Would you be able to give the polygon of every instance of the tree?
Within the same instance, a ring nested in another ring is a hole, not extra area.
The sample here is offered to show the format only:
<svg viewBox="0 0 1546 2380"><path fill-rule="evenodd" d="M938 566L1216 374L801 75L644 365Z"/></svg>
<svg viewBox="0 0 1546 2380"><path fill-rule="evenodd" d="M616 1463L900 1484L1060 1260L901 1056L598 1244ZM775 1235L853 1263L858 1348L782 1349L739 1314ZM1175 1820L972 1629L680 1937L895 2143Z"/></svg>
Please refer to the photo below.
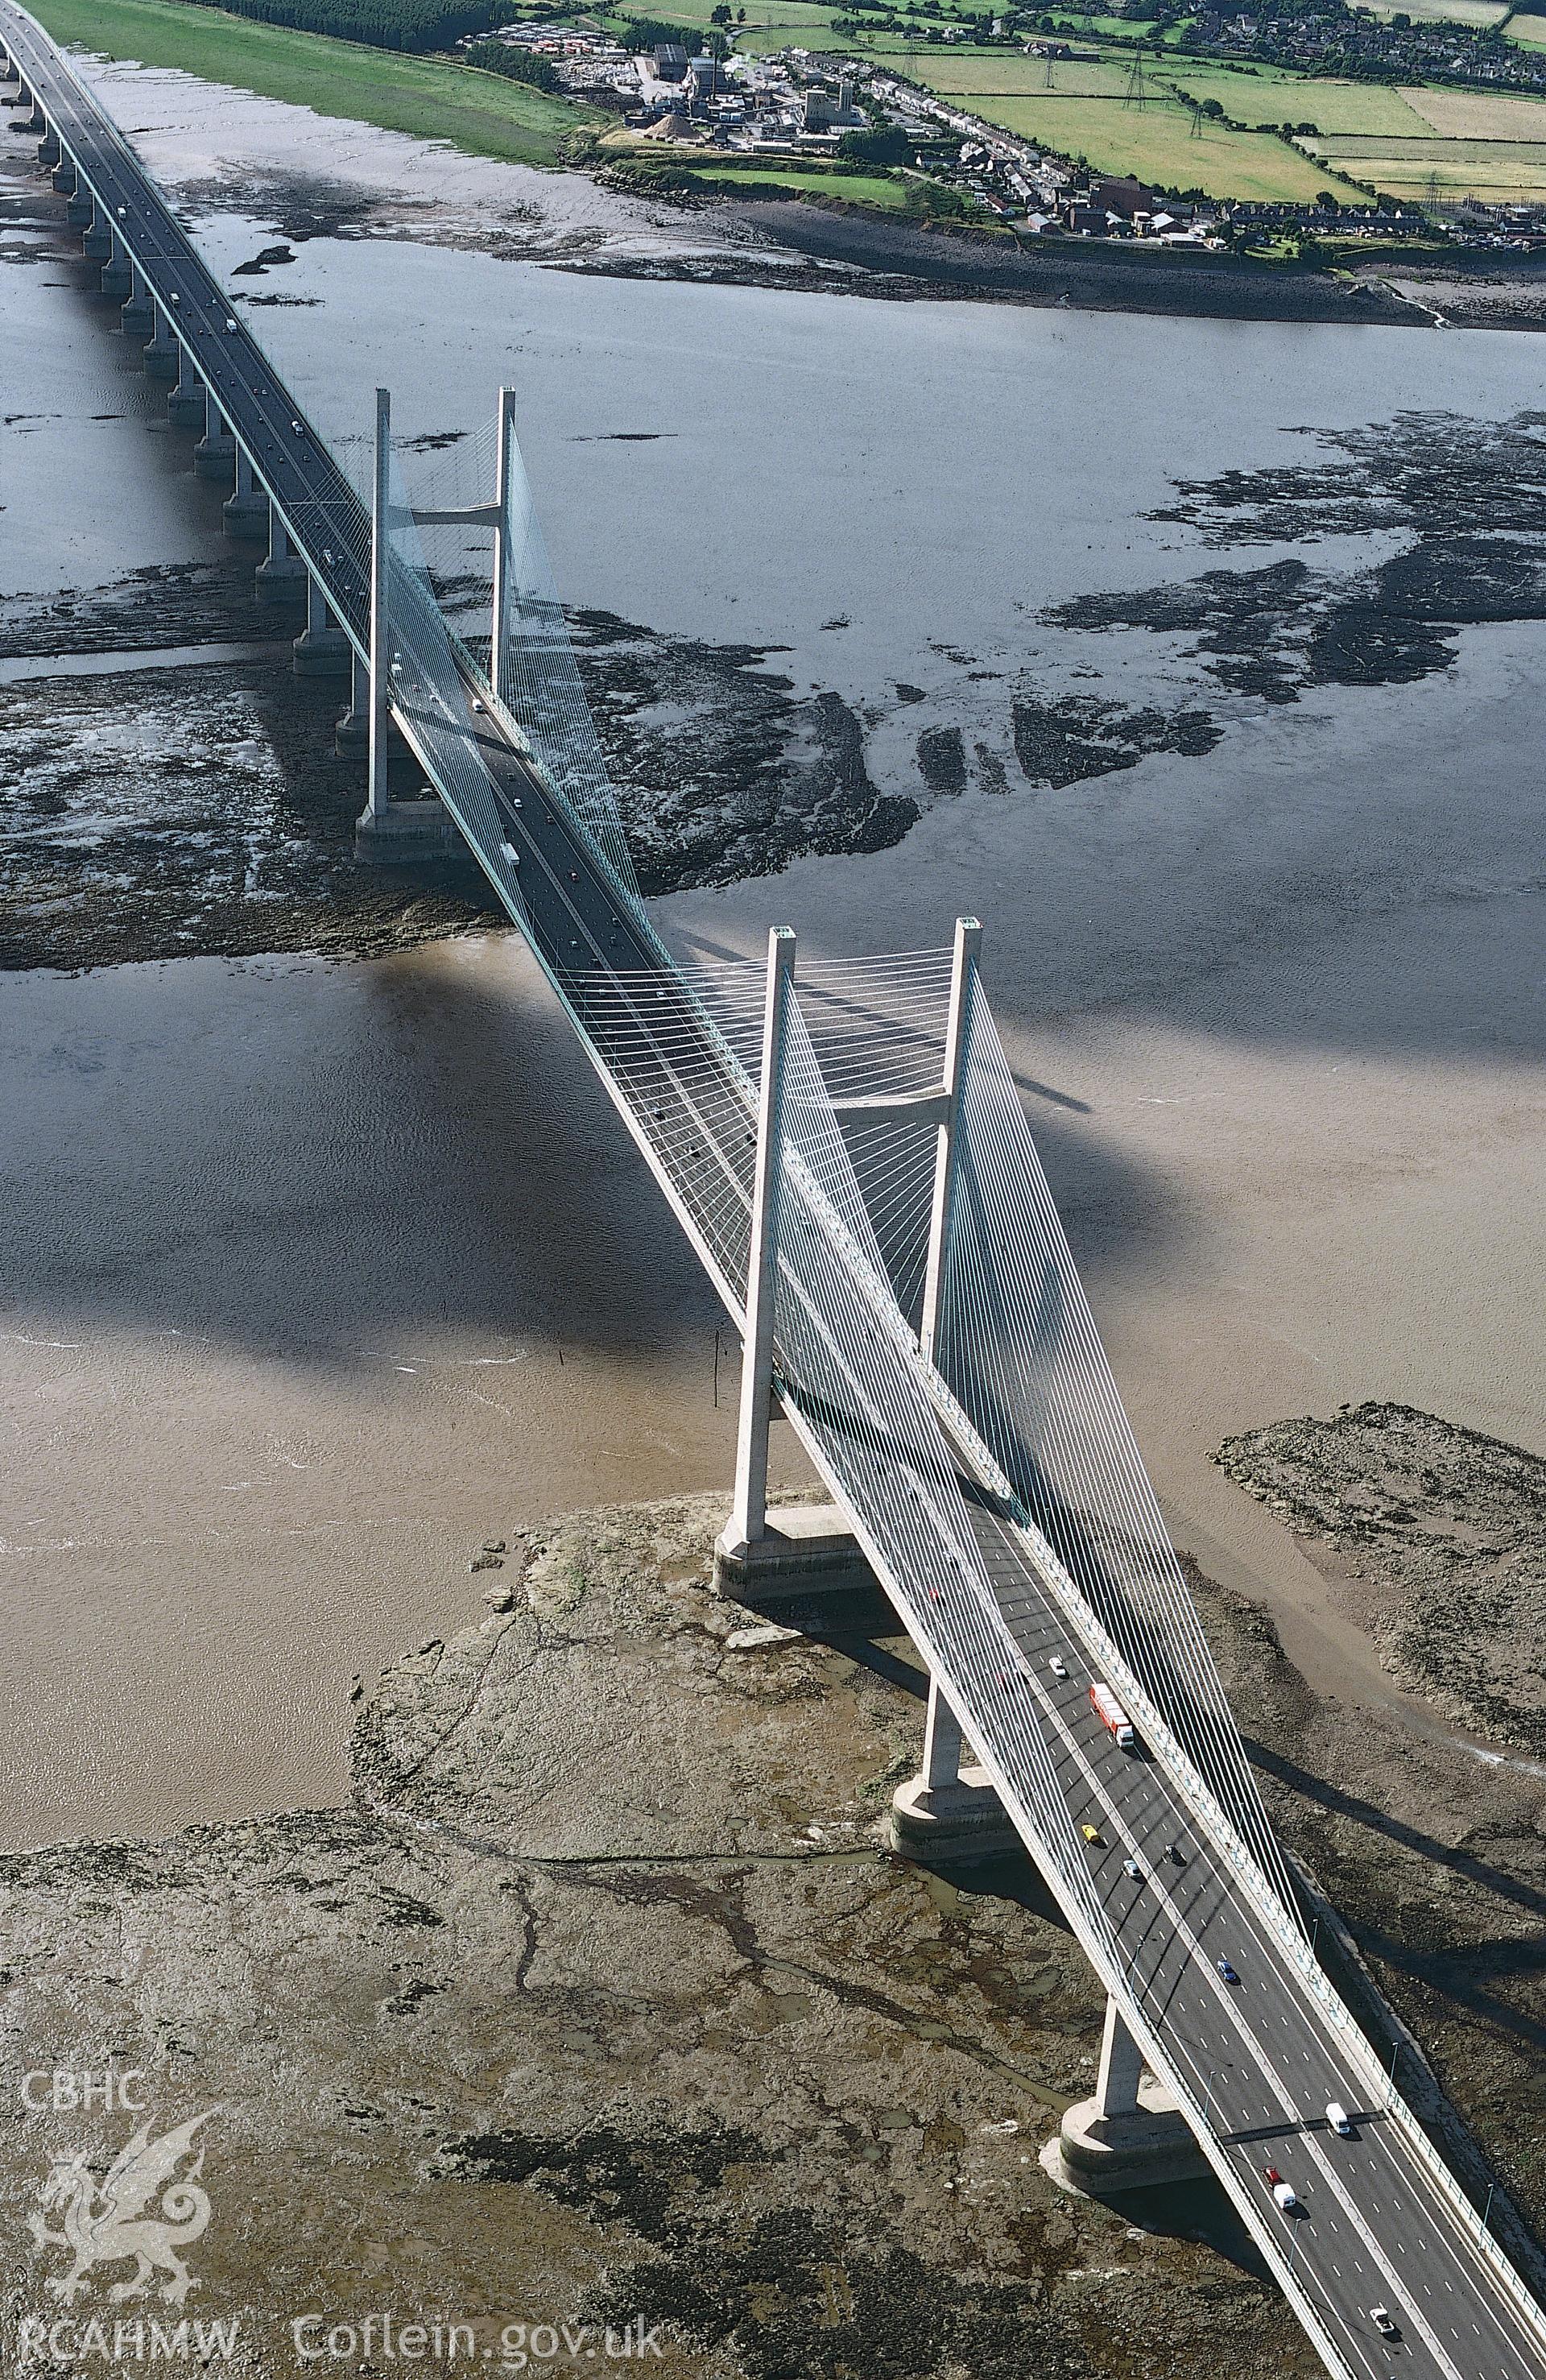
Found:
<svg viewBox="0 0 1546 2380"><path fill-rule="evenodd" d="M732 13L727 0L719 0L710 12L709 23L714 26L727 27L732 22Z"/></svg>
<svg viewBox="0 0 1546 2380"><path fill-rule="evenodd" d="M893 126L884 126L864 130L852 129L840 134L836 152L839 158L865 164L888 167L907 164L911 155L911 143L900 128Z"/></svg>

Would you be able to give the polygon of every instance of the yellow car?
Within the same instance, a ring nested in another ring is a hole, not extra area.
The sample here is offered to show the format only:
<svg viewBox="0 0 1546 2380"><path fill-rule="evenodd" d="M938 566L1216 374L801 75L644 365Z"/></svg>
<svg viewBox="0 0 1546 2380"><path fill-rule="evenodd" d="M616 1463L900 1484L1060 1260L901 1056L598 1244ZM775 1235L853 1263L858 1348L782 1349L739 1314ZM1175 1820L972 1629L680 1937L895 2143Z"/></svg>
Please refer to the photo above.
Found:
<svg viewBox="0 0 1546 2380"><path fill-rule="evenodd" d="M1101 1844L1104 1840L1098 1828L1093 1825L1084 1824L1081 1830L1085 1840L1092 1844Z"/></svg>

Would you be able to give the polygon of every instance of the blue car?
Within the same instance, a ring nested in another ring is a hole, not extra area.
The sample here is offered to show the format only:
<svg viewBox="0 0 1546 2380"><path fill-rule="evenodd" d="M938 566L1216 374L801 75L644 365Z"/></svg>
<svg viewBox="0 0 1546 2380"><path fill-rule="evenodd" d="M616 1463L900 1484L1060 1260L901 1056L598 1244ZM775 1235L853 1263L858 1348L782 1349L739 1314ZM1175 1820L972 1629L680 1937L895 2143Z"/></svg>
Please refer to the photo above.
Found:
<svg viewBox="0 0 1546 2380"><path fill-rule="evenodd" d="M1239 1975L1229 1960L1226 1958L1219 1958L1216 1962L1218 1973L1226 1983L1232 1985L1238 1985L1240 1981Z"/></svg>

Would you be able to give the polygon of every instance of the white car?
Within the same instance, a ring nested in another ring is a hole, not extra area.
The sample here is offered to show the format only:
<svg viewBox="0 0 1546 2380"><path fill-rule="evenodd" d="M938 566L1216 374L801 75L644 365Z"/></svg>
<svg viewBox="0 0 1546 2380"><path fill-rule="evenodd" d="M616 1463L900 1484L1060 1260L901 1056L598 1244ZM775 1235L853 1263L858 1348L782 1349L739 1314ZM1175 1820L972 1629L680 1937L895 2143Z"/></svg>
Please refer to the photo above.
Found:
<svg viewBox="0 0 1546 2380"><path fill-rule="evenodd" d="M224 323L224 330L227 334L234 334L237 331L238 326L236 318L228 316Z"/></svg>
<svg viewBox="0 0 1546 2380"><path fill-rule="evenodd" d="M1341 2137L1351 2137L1353 2130L1351 2120L1346 2108L1339 2102L1334 2101L1326 2104L1325 2116L1328 2126Z"/></svg>
<svg viewBox="0 0 1546 2380"><path fill-rule="evenodd" d="M1282 2181L1273 2187L1273 2196L1277 2206L1286 2213L1295 2210L1299 2204L1297 2194L1292 2186L1286 2181Z"/></svg>
<svg viewBox="0 0 1546 2380"><path fill-rule="evenodd" d="M1370 2310L1369 2318L1381 2336L1387 2338L1398 2338L1400 2335L1398 2327L1385 2306L1380 2304Z"/></svg>
<svg viewBox="0 0 1546 2380"><path fill-rule="evenodd" d="M1140 1879L1141 1876L1141 1871L1139 1864L1135 1859L1129 1858L1125 1860L1123 1864L1124 1871L1130 1878Z"/></svg>
<svg viewBox="0 0 1546 2380"><path fill-rule="evenodd" d="M1059 1655L1054 1655L1049 1658L1047 1665L1049 1670L1054 1677L1062 1680L1068 1678L1067 1665Z"/></svg>

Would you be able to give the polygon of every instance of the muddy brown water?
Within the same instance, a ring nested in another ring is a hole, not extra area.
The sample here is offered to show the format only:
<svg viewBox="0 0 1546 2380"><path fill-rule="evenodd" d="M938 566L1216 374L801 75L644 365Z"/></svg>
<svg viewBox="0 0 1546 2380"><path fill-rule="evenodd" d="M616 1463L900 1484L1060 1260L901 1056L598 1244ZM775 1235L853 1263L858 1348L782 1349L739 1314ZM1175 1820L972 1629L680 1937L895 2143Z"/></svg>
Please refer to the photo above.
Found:
<svg viewBox="0 0 1546 2380"><path fill-rule="evenodd" d="M228 268L288 229L297 261L236 286L308 300L252 316L330 431L356 437L374 378L392 379L405 428L471 431L511 378L564 595L667 637L776 648L795 692L847 705L873 783L917 800L920 821L888 851L798 853L784 873L663 902L659 921L684 952L752 953L775 918L824 954L942 942L960 909L984 917L989 986L1130 1409L1178 1536L1214 1574L1270 1602L1297 1661L1321 1684L1379 1695L1374 1662L1279 1528L1206 1463L1221 1436L1286 1414L1384 1395L1546 1449L1540 1368L1543 909L1535 775L1544 632L1532 616L1465 628L1419 681L1224 689L1202 638L1159 628L1051 629L1045 606L1298 556L1324 574L1371 569L1406 533L1368 514L1229 555L1163 512L1180 482L1315 463L1303 432L1424 419L1443 454L1535 404L1540 348L1532 338L1098 318L580 277L478 253L478 225L544 199L543 178L462 160L436 206L447 239L296 234L296 189L433 187L421 150L162 78L117 73L110 95L160 171L198 189L199 236ZM8 1655L0 1686L0 1839L145 1831L339 1794L349 1676L477 1611L477 1545L569 1506L710 1487L729 1476L734 1374L709 1293L527 961L495 932L358 963L212 958L1 978L0 1544ZM6 249L0 616L149 567L219 561L212 505L78 275L25 224ZM1122 712L1133 747L1096 775L1033 784L1017 767L1011 702L1036 699ZM1141 722L1202 698L1220 733L1180 749ZM960 792L930 794L919 741L958 735ZM554 185L563 239L586 233L584 185ZM1282 658L1307 631L1287 615L1260 631ZM91 810L68 834L108 832L97 779ZM187 603L163 638L186 660Z"/></svg>

